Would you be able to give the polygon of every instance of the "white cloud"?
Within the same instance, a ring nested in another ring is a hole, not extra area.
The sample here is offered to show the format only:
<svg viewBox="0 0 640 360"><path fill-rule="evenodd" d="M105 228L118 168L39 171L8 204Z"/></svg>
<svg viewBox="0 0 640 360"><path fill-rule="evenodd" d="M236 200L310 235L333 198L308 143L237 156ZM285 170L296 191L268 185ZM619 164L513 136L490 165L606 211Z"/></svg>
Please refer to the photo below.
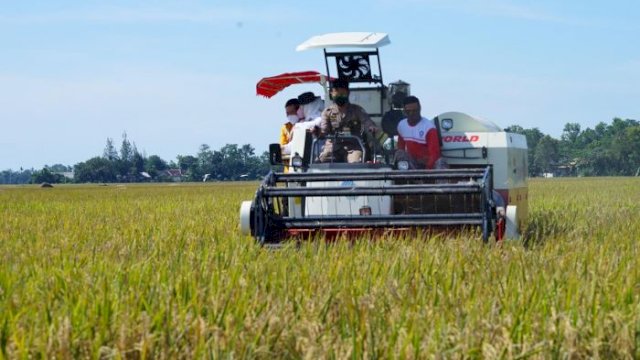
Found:
<svg viewBox="0 0 640 360"><path fill-rule="evenodd" d="M285 20L289 21L296 18L291 10L284 11L273 7L263 8L253 7L249 8L233 7L218 7L202 9L161 9L148 7L144 8L109 7L82 10L74 9L53 12L7 15L0 15L0 21L6 23L30 24L35 23L66 23L70 22L125 23L168 23L177 22L200 23L233 23L241 27L245 21L264 23L278 23Z"/></svg>
<svg viewBox="0 0 640 360"><path fill-rule="evenodd" d="M564 23L569 21L564 18L542 10L516 4L511 2L499 0L491 0L477 1L474 0L470 1L464 1L467 11L474 12L485 15L503 17L545 22L553 22Z"/></svg>
<svg viewBox="0 0 640 360"><path fill-rule="evenodd" d="M424 5L437 8L467 13L480 16L497 17L527 20L541 22L570 23L576 23L576 19L571 19L557 15L539 8L521 5L511 1L503 0L381 0L382 3L397 6L399 1L416 5Z"/></svg>
<svg viewBox="0 0 640 360"><path fill-rule="evenodd" d="M640 76L640 58L636 59L632 59L624 62L614 67L614 71L615 70L628 76Z"/></svg>

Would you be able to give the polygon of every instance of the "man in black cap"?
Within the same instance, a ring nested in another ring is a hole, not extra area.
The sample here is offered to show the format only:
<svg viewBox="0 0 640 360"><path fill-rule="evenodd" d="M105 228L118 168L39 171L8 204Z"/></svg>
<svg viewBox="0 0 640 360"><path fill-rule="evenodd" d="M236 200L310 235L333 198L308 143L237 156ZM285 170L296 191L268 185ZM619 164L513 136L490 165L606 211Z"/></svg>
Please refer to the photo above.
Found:
<svg viewBox="0 0 640 360"><path fill-rule="evenodd" d="M360 106L349 102L349 82L343 79L336 79L331 84L331 96L334 103L324 110L321 116L321 121L320 130L321 136L328 136L337 132L348 133L360 137L365 130L374 133L378 130L376 126L364 109ZM362 149L356 144L352 142L346 141L340 144L334 144L332 137L327 137L324 148L319 156L321 162L338 161L346 154L346 161L350 163L362 162Z"/></svg>
<svg viewBox="0 0 640 360"><path fill-rule="evenodd" d="M297 98L300 104L301 105L305 105L311 103L317 99L321 98L320 97L315 95L313 92L305 92L301 94L297 97Z"/></svg>
<svg viewBox="0 0 640 360"><path fill-rule="evenodd" d="M303 115L301 121L312 121L319 117L324 109L324 101L319 97L321 96L317 96L312 92L304 92L297 97L301 108L299 112Z"/></svg>

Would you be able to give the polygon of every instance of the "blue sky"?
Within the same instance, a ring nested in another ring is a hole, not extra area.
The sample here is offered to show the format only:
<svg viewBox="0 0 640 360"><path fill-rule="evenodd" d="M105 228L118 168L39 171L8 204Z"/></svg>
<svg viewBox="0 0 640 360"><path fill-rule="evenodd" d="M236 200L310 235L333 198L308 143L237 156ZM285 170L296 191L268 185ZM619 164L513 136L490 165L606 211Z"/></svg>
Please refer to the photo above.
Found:
<svg viewBox="0 0 640 360"><path fill-rule="evenodd" d="M291 88L269 100L255 95L255 84L260 78L289 71L325 69L321 50L296 52L294 47L313 35L344 31L375 31L388 33L392 44L380 49L385 81L402 80L412 83L412 92L422 100L424 115L431 117L446 111L461 111L492 120L503 127L515 124L528 128L535 127L558 138L566 122L578 122L585 128L616 117L640 119L640 1L626 1L404 0L328 1L315 3L294 1L27 1L0 0L0 169L36 168L57 163L71 165L101 154L108 136L119 146L123 131L147 155L157 154L166 160L175 160L176 155L195 154L203 142L216 149L227 143L252 144L260 153L277 138L285 101L305 90L321 91L319 86Z"/></svg>

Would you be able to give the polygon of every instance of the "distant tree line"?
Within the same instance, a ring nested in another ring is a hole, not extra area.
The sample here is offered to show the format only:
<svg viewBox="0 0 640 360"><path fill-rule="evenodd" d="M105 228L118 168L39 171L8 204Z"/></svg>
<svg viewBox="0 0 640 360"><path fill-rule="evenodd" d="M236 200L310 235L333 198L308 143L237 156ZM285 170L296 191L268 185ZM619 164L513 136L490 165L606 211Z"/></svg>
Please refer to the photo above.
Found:
<svg viewBox="0 0 640 360"><path fill-rule="evenodd" d="M22 184L31 183L32 175L34 171L33 169L22 169L22 168L18 171L14 171L10 169L6 170L0 172L0 184Z"/></svg>
<svg viewBox="0 0 640 360"><path fill-rule="evenodd" d="M572 176L627 176L640 174L640 124L637 120L614 118L611 124L599 123L593 129L589 128L582 130L578 123L566 123L560 139L556 139L544 134L537 128L526 129L516 125L510 127L504 130L526 135L528 146L529 176L539 176L545 173L551 173Z"/></svg>
<svg viewBox="0 0 640 360"><path fill-rule="evenodd" d="M7 170L0 172L0 184L49 183L75 182L79 183L96 182L105 183L116 182L183 181L259 179L269 171L268 152L255 155L255 149L250 145L227 144L218 150L213 150L206 144L201 145L196 155L177 155L177 162L168 162L156 155L147 156L139 152L135 144L129 141L125 132L119 151L109 137L102 155L77 164L72 167L58 164L38 170L30 169L17 171ZM510 126L504 130L526 135L528 146L529 176L540 176L547 173L570 176L619 176L640 175L640 124L637 120L614 118L610 125L602 122L592 128L582 129L578 123L567 123L559 140L541 132L538 128L527 129L517 125ZM73 173L73 179L64 175Z"/></svg>
<svg viewBox="0 0 640 360"><path fill-rule="evenodd" d="M266 175L270 168L267 151L259 156L255 154L255 149L249 144L242 145L228 144L217 150L213 150L206 144L201 145L196 156L188 155L177 155L177 162L171 161L167 162L158 155L147 156L139 152L135 144L130 141L124 133L119 151L114 144L113 139L108 138L102 156L97 156L77 164L72 167L59 164L47 166L40 170L29 169L17 171L7 170L0 172L0 184L51 183L99 183L134 182L202 181L254 180Z"/></svg>

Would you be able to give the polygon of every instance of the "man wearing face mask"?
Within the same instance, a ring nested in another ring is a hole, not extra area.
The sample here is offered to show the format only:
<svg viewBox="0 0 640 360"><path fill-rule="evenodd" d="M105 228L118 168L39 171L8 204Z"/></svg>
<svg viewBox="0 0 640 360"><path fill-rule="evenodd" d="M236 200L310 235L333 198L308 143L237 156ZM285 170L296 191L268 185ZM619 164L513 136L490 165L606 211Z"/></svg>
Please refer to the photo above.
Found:
<svg viewBox="0 0 640 360"><path fill-rule="evenodd" d="M312 133L312 134L316 134L315 128L320 126L321 114L324 107L324 101L319 96L315 96L312 92L306 92L297 97L299 105L297 112L298 121L294 123L295 120L293 115L288 115L288 122L293 124L289 130L288 128L288 141L283 143L282 139L284 135L281 135L281 144L282 152L285 156L291 153L290 144L297 129L303 129ZM284 127L288 124L284 124L282 131L286 133L287 129ZM294 112L293 108L286 110L289 112ZM296 99L291 99L290 102L295 103Z"/></svg>
<svg viewBox="0 0 640 360"><path fill-rule="evenodd" d="M334 103L324 110L321 116L320 135L327 138L323 149L318 159L322 162L337 161L341 161L345 154L347 163L357 163L362 161L362 151L358 145L352 142L346 141L340 144L334 144L334 140L330 137L337 132L348 133L360 137L365 130L375 134L377 127L363 108L358 105L349 103L349 86L348 81L341 79L337 79L332 82L331 95Z"/></svg>
<svg viewBox="0 0 640 360"><path fill-rule="evenodd" d="M298 111L300 107L300 104L297 98L292 98L287 101L285 105L285 109L287 120L281 127L280 136L280 144L282 148L291 141L292 133L293 126L299 121Z"/></svg>

